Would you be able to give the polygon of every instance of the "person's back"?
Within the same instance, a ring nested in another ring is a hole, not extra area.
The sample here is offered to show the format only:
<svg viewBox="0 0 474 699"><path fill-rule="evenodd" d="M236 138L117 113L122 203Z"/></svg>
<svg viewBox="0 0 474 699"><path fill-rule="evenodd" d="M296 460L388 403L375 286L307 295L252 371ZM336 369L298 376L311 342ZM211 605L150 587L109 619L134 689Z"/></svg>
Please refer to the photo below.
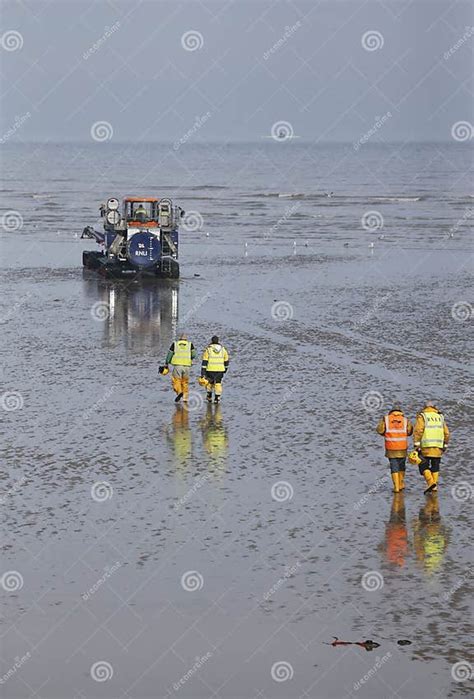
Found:
<svg viewBox="0 0 474 699"><path fill-rule="evenodd" d="M425 493L436 491L439 477L441 458L444 453L449 441L450 435L444 416L432 401L427 401L424 407L418 414L416 418L414 430L414 446L421 455L421 462L419 465L419 472L424 477L428 487L425 491Z"/></svg>
<svg viewBox="0 0 474 699"><path fill-rule="evenodd" d="M175 402L178 403L182 397L184 402L187 402L189 391L189 377L192 361L196 354L194 346L187 338L186 334L181 334L178 340L171 345L166 358L166 366L171 363L173 367L172 378L172 382L173 388L176 394Z"/></svg>
<svg viewBox="0 0 474 699"><path fill-rule="evenodd" d="M376 428L377 433L384 436L385 446L385 454L388 459L395 493L404 490L405 486L405 480L406 460L408 445L408 437L412 434L413 428L410 422L405 416L399 405L395 405L388 414L382 417Z"/></svg>
<svg viewBox="0 0 474 699"><path fill-rule="evenodd" d="M219 403L222 393L222 380L225 373L227 372L229 364L229 357L225 346L220 343L218 336L213 336L210 343L203 353L201 369L201 375L207 379L209 383L207 391L207 401L212 402L212 394L214 390L214 402Z"/></svg>

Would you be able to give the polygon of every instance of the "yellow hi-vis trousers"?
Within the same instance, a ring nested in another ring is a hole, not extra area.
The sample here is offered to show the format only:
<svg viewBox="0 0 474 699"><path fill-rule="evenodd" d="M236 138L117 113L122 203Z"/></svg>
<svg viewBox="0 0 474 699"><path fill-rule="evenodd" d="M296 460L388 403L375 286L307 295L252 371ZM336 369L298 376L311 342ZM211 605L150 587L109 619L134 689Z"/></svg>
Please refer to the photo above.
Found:
<svg viewBox="0 0 474 699"><path fill-rule="evenodd" d="M172 385L174 390L177 395L181 393L183 394L183 400L186 401L188 400L189 387L189 378L190 368L185 366L175 365L172 372Z"/></svg>

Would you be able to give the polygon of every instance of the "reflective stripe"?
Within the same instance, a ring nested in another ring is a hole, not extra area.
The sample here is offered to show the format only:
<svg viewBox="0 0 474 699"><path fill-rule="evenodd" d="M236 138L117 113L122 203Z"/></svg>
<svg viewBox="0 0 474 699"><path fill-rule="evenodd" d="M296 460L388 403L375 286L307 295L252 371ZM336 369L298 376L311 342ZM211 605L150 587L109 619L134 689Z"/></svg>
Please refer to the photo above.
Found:
<svg viewBox="0 0 474 699"><path fill-rule="evenodd" d="M171 360L171 365L191 366L192 362L191 355L191 343L185 340L181 340L174 343L174 351L173 356Z"/></svg>
<svg viewBox="0 0 474 699"><path fill-rule="evenodd" d="M216 345L210 345L207 349L208 358L208 362L206 370L212 372L223 372L225 369L225 350L223 346L219 346L218 351Z"/></svg>
<svg viewBox="0 0 474 699"><path fill-rule="evenodd" d="M421 440L421 448L429 448L431 447L444 448L444 417L441 413L427 412L428 413L422 412L421 414L424 420L424 431Z"/></svg>
<svg viewBox="0 0 474 699"><path fill-rule="evenodd" d="M384 420L385 422L385 446L386 450L403 450L408 448L408 420L402 415L389 414L385 416ZM401 423L401 427L397 426Z"/></svg>

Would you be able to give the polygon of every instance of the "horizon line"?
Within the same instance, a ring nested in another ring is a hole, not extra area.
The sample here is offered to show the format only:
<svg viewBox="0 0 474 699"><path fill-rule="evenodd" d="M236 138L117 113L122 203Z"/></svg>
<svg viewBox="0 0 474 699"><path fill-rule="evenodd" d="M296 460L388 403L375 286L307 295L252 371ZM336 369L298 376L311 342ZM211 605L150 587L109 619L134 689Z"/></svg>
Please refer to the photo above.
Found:
<svg viewBox="0 0 474 699"><path fill-rule="evenodd" d="M217 139L205 141L195 141L182 144L176 150L190 146L223 145L260 145L275 142L275 144L297 140L299 145L310 144L315 146L334 145L353 145L358 141L350 140L337 140L315 141L301 137L297 137L279 140L263 136L256 140L223 140ZM156 140L142 141L109 139L105 141L94 141L94 139L82 140L59 140L55 141L49 140L9 141L0 144L0 146L43 145L96 145L100 146L113 145L161 145L173 147L179 141L169 140ZM436 140L429 139L423 140L408 140L401 139L382 142L364 143L362 147L387 146L405 144L438 144L469 145L470 141L458 141L454 139Z"/></svg>

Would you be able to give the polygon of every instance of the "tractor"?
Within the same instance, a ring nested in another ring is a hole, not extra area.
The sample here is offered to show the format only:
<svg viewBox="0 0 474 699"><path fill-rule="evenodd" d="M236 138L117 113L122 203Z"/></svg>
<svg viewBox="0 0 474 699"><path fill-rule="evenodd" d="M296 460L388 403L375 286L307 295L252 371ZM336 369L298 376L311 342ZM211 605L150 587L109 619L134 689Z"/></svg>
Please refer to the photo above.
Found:
<svg viewBox="0 0 474 699"><path fill-rule="evenodd" d="M95 230L92 226L85 227L80 238L94 238L101 248L97 251L83 251L83 267L96 271L104 277L120 278L149 277L179 279L178 246L178 226L184 212L181 207L175 206L170 198L140 197L130 196L123 199L121 211L119 200L112 197L100 206L100 214L103 221L103 232Z"/></svg>

